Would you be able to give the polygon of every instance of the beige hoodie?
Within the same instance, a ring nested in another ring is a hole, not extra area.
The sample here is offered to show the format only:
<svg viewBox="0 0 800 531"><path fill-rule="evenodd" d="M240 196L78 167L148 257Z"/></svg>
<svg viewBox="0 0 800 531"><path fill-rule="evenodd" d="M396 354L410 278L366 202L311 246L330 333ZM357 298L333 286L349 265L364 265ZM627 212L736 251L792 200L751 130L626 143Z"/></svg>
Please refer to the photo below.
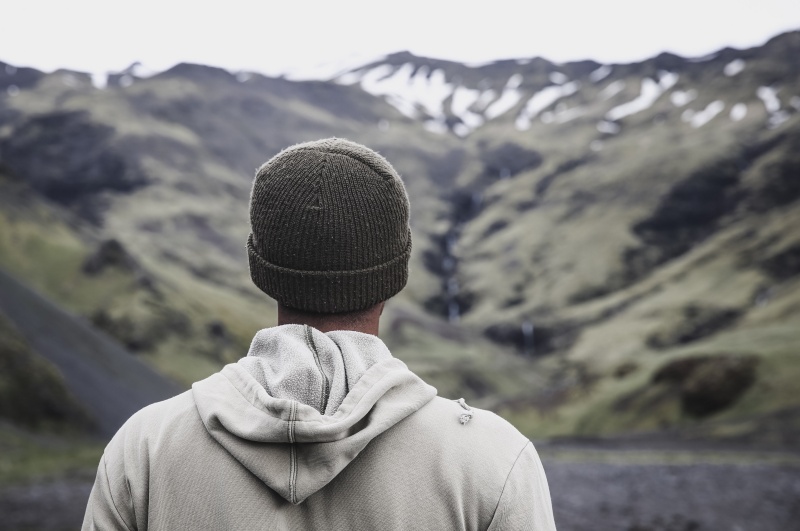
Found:
<svg viewBox="0 0 800 531"><path fill-rule="evenodd" d="M555 530L545 473L533 445L508 423L491 413L436 396L436 390L417 377L374 336L350 331L322 332L303 325L286 325L258 331L247 357L200 382L179 396L144 408L129 419L110 442L102 458L83 522L83 530L195 530L316 529Z"/></svg>

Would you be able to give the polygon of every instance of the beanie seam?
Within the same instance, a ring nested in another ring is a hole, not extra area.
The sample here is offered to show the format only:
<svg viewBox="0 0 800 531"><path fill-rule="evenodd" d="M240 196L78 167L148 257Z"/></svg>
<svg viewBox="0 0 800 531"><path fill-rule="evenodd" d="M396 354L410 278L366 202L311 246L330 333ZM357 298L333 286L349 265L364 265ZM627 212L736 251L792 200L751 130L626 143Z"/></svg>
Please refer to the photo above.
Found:
<svg viewBox="0 0 800 531"><path fill-rule="evenodd" d="M302 147L293 148L293 151L309 151L321 153L328 155L340 155L351 159L365 166L370 170L380 175L383 181L391 182L394 181L395 177L384 169L372 165L366 157L361 157L356 154L346 152L342 150L336 150L327 148L306 146Z"/></svg>

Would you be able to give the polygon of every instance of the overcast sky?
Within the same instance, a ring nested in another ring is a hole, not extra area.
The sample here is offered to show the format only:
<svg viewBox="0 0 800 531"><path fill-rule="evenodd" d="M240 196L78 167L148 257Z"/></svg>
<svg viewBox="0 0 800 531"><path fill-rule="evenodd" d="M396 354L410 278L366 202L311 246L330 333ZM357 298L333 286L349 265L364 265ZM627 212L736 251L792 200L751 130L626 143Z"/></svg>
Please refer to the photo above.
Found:
<svg viewBox="0 0 800 531"><path fill-rule="evenodd" d="M529 2L508 0L474 1L405 0L386 3L377 0L271 1L226 0L222 2L151 0L124 2L109 0L18 0L4 3L0 20L0 61L47 70L66 68L92 72L117 71L137 60L159 71L184 61L276 74L288 71L308 72L321 64L343 61L356 62L396 51L409 50L418 55L470 62L482 62L496 59L540 56L559 62L589 58L604 62L630 62L668 51L687 56L702 56L725 46L748 47L762 44L770 37L787 30L800 29L800 0L674 0L654 2L643 0L614 0Z"/></svg>

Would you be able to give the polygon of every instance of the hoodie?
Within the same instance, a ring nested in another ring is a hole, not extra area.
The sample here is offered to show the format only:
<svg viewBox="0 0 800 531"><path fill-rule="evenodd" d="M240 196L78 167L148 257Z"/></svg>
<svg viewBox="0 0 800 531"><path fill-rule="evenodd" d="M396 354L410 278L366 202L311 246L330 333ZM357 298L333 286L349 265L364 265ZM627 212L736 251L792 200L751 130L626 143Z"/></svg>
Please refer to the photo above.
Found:
<svg viewBox="0 0 800 531"><path fill-rule="evenodd" d="M190 391L140 410L125 423L105 449L85 514L83 529L123 530L272 529L522 529L555 530L547 484L541 463L531 443L509 424L492 413L472 408L463 401L445 400L390 353L379 337L351 331L321 332L305 325L285 325L258 331L246 357L193 386Z"/></svg>

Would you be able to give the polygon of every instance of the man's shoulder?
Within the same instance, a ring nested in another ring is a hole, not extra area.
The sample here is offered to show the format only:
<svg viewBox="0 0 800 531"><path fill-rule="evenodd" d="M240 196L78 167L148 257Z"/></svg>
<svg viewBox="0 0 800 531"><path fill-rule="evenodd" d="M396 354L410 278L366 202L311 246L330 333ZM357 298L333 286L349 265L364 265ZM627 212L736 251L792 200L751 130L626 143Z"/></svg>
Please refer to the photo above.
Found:
<svg viewBox="0 0 800 531"><path fill-rule="evenodd" d="M171 398L151 404L134 413L121 427L114 438L121 442L133 439L149 439L163 434L165 428L179 428L186 427L191 424L192 419L201 422L196 412L196 407L190 390L186 391Z"/></svg>
<svg viewBox="0 0 800 531"><path fill-rule="evenodd" d="M510 423L498 415L490 411L474 407L460 400L451 400L437 396L408 419L409 427L415 430L423 430L430 433L431 443L454 449L462 448L471 453L482 453L501 461L514 460L529 442L528 438L523 435Z"/></svg>

